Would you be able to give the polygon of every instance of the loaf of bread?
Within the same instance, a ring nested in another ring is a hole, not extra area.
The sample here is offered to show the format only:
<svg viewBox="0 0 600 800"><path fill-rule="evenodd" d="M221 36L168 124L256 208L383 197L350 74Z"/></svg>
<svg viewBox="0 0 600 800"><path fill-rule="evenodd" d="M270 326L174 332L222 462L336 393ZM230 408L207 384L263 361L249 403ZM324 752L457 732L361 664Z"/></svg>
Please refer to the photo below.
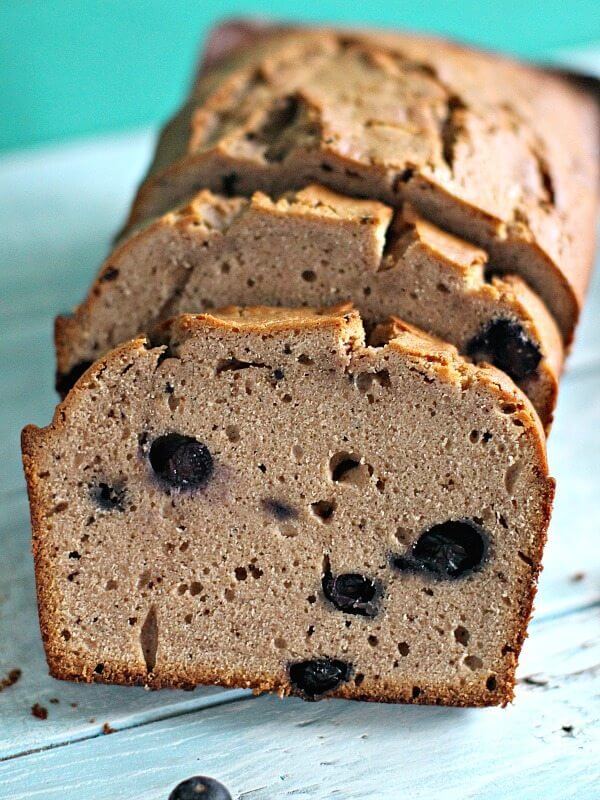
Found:
<svg viewBox="0 0 600 800"><path fill-rule="evenodd" d="M209 683L296 694L311 700L325 695L361 699L461 705L505 704L512 696L515 668L531 610L553 494L547 472L544 433L526 396L499 370L466 362L453 347L396 320L376 327L368 347L358 312L343 307L326 311L255 308L179 316L159 327L153 344L142 337L114 349L89 368L60 405L49 428L25 428L23 452L31 505L41 627L52 675L64 679L180 687Z"/></svg>
<svg viewBox="0 0 600 800"><path fill-rule="evenodd" d="M503 369L529 396L547 429L551 422L564 350L559 330L545 306L520 277L513 275L485 277L489 262L484 251L441 230L419 216L408 204L396 211L379 201L357 200L314 185L274 200L260 192L250 198L223 198L203 189L189 204L167 214L127 238L106 260L84 303L70 316L57 319L58 389L64 394L84 369L110 349L142 332L152 333L161 320L175 313L200 312L228 304L321 306L335 302L354 301L369 329L386 317L394 314L453 344L476 361L487 361Z"/></svg>
<svg viewBox="0 0 600 800"><path fill-rule="evenodd" d="M140 188L129 219L128 228L173 209L201 189L248 196L259 189L274 197L316 182L352 197L366 197L398 208L409 201L418 212L442 228L488 251L492 271L520 275L547 305L556 320L566 343L570 342L590 273L598 202L599 120L596 98L568 79L497 56L435 39L387 32L262 28L235 25L221 30L209 45L208 56L185 105L163 132L150 173Z"/></svg>

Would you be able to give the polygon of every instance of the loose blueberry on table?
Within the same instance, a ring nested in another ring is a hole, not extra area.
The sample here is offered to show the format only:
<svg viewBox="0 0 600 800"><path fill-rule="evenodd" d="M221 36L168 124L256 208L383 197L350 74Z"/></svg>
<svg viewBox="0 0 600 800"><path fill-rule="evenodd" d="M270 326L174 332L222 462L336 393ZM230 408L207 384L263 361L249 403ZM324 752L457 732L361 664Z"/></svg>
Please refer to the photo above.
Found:
<svg viewBox="0 0 600 800"><path fill-rule="evenodd" d="M194 776L183 781L176 786L170 794L168 800L233 800L230 792L219 782L212 778L204 776Z"/></svg>

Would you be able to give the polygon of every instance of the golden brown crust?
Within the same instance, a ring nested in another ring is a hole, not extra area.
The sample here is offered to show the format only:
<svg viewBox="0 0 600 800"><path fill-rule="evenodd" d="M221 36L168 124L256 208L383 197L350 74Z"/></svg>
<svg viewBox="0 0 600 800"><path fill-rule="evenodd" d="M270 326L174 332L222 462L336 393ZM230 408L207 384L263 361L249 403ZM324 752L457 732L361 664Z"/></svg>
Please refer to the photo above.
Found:
<svg viewBox="0 0 600 800"><path fill-rule="evenodd" d="M501 58L430 39L398 34L297 30L267 34L199 78L188 106L173 126L180 132L161 145L149 177L140 190L129 223L170 207L200 184L219 190L221 177L235 175L237 192L283 191L311 178L351 194L373 197L395 205L409 198L425 216L490 250L498 269L520 272L550 306L569 342L589 277L593 249L598 187L598 112L595 103L564 80ZM345 79L353 86L366 82L374 87L361 108L353 104ZM293 98L294 113L287 116L282 98ZM275 149L265 158L263 146Z"/></svg>
<svg viewBox="0 0 600 800"><path fill-rule="evenodd" d="M307 329L330 328L341 330L351 321L353 325L360 324L360 316L351 303L347 302L323 309L276 307L260 306L246 307L231 305L205 314L185 314L165 322L160 328L169 330L170 335L178 335L182 331L188 334L193 334L205 328L218 328L241 333L269 333Z"/></svg>

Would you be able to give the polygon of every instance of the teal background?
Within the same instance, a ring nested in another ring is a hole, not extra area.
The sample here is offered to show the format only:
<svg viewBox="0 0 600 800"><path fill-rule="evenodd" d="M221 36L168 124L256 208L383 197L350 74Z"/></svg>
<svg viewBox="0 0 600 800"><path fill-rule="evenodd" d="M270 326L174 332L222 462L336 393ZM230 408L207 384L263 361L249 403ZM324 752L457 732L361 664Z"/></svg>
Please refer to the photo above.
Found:
<svg viewBox="0 0 600 800"><path fill-rule="evenodd" d="M174 109L182 97L201 41L209 27L222 16L249 14L277 16L286 19L357 23L431 30L529 57L541 57L553 50L600 40L600 4L591 0L492 1L488 0L380 2L349 0L344 3L322 0L317 3L215 0L0 0L0 151L95 133L119 130L161 121Z"/></svg>

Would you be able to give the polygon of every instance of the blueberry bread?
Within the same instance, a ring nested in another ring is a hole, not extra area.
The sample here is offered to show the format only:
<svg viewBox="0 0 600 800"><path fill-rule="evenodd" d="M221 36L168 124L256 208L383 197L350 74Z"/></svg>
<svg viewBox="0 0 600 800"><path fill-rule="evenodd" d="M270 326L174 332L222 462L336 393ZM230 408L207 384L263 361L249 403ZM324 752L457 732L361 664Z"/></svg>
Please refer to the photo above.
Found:
<svg viewBox="0 0 600 800"><path fill-rule="evenodd" d="M327 310L251 308L181 316L163 324L153 343L140 337L109 352L81 376L45 430L30 426L23 431L23 452L31 505L41 627L52 675L65 679L180 687L211 683L298 695L311 700L327 695L359 699L473 706L504 704L512 698L515 668L532 606L553 495L553 483L547 473L544 433L528 399L501 371L464 361L453 347L396 320L373 330L375 346L366 346L360 315L346 306Z"/></svg>
<svg viewBox="0 0 600 800"><path fill-rule="evenodd" d="M368 327L394 314L446 340L477 361L487 361L504 370L529 396L547 428L551 421L563 357L562 339L554 321L542 302L518 275L487 276L488 260L484 251L439 229L419 216L409 205L395 211L379 201L357 200L314 185L274 200L259 191L250 198L224 198L204 189L188 204L142 228L117 247L104 264L86 300L71 316L57 319L58 388L64 393L85 368L114 346L143 332L152 333L161 319L177 313L200 312L231 303L245 305L323 306L335 302L354 301Z"/></svg>
<svg viewBox="0 0 600 800"><path fill-rule="evenodd" d="M164 130L149 174L140 188L129 218L128 228L169 211L203 187L221 193L250 195L258 189L274 196L316 182L350 196L376 199L396 207L407 201L435 224L488 251L494 271L521 275L552 311L567 344L571 338L591 270L598 199L599 120L597 103L590 93L566 79L504 58L435 39L395 33L274 28L255 31L237 26L213 37L205 63L183 108Z"/></svg>

